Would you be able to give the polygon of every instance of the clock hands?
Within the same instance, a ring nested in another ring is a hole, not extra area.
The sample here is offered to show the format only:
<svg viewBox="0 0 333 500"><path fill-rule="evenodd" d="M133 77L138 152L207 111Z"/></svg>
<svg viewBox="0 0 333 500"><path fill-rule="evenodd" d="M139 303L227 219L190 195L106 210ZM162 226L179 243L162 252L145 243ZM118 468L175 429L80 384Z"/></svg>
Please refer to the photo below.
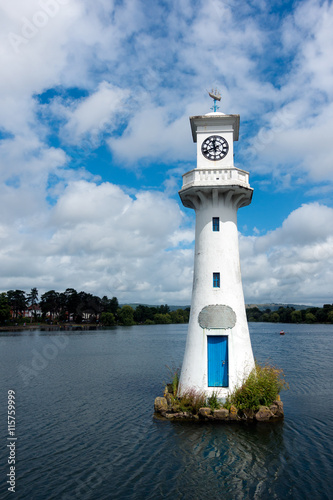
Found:
<svg viewBox="0 0 333 500"><path fill-rule="evenodd" d="M209 136L202 144L201 149L202 153L207 159L215 161L223 159L227 155L229 148L227 141L223 137L217 136Z"/></svg>
<svg viewBox="0 0 333 500"><path fill-rule="evenodd" d="M213 150L215 152L220 151L220 152L222 151L221 144L218 144L217 146L217 142L215 139L213 142L212 140L213 147L212 147L206 150L209 152Z"/></svg>

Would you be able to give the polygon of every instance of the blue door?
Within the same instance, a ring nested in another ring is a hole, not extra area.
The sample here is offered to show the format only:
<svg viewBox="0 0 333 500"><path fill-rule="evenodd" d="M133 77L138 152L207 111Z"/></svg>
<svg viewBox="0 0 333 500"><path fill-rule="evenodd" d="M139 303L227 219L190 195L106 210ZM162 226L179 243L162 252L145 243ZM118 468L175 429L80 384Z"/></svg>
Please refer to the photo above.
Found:
<svg viewBox="0 0 333 500"><path fill-rule="evenodd" d="M228 387L228 336L207 336L208 368L208 387Z"/></svg>

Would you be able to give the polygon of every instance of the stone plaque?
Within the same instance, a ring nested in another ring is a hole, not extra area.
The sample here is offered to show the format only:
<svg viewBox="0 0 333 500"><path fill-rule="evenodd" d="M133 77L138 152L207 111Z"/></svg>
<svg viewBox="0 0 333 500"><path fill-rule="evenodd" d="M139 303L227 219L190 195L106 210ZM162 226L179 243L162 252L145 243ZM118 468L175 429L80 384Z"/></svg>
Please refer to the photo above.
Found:
<svg viewBox="0 0 333 500"><path fill-rule="evenodd" d="M224 305L210 305L203 308L199 314L198 319L199 325L204 329L230 329L234 327L236 323L236 315L232 308L228 306Z"/></svg>

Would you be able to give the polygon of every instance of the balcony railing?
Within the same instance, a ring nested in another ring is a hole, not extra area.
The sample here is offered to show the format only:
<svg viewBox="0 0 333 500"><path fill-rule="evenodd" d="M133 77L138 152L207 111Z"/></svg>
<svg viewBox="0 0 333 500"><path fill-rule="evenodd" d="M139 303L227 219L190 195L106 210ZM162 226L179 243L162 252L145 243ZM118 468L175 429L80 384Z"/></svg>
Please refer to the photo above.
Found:
<svg viewBox="0 0 333 500"><path fill-rule="evenodd" d="M188 172L183 175L183 184L182 188L190 187L190 185L210 186L211 185L240 185L245 187L249 187L249 173L243 170L236 168L223 168L214 170L212 169L197 168Z"/></svg>

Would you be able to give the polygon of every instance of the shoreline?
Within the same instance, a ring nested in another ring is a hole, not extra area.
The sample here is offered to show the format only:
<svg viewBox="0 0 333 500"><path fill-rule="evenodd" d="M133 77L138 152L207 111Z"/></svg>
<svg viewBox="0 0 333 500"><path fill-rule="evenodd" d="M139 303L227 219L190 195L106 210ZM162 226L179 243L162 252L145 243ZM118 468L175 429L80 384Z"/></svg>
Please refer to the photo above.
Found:
<svg viewBox="0 0 333 500"><path fill-rule="evenodd" d="M19 332L39 330L42 331L69 331L92 330L99 330L105 327L98 324L60 324L52 325L31 323L33 324L22 325L0 326L0 332Z"/></svg>

